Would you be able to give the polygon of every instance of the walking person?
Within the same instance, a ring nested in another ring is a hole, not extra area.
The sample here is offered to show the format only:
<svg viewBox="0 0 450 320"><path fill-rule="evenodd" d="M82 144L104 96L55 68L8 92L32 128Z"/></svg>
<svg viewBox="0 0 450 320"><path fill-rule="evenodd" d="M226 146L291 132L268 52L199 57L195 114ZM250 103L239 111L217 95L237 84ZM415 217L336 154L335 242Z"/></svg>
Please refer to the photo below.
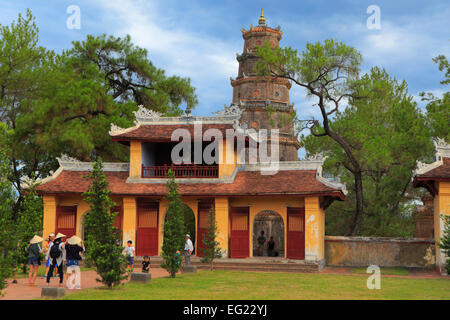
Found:
<svg viewBox="0 0 450 320"><path fill-rule="evenodd" d="M53 242L55 238L55 234L54 233L50 233L47 239L47 243L44 247L44 249L46 265L45 275L42 277L46 278L47 276L50 265L50 257L49 255L51 246L53 245Z"/></svg>
<svg viewBox="0 0 450 320"><path fill-rule="evenodd" d="M68 289L81 289L81 276L79 264L79 260L81 260L80 253L85 251L84 243L80 238L74 235L67 240L67 244L65 245L67 273L68 277L66 281L66 285Z"/></svg>
<svg viewBox="0 0 450 320"><path fill-rule="evenodd" d="M55 238L53 244L50 249L50 266L49 270L47 274L47 286L49 286L50 280L52 276L54 268L57 268L60 279L59 284L60 287L63 287L63 262L65 258L65 240L66 236L64 234L58 233Z"/></svg>
<svg viewBox="0 0 450 320"><path fill-rule="evenodd" d="M29 269L28 281L28 285L31 286L36 286L35 282L37 275L38 269L40 262L40 255L43 251L43 249L41 249L40 243L42 243L43 239L36 235L30 240L29 246L26 249L28 253L28 263L30 270Z"/></svg>
<svg viewBox="0 0 450 320"><path fill-rule="evenodd" d="M190 257L194 249L193 246L191 239L189 234L186 234L186 241L184 250L185 264L186 265L190 265Z"/></svg>

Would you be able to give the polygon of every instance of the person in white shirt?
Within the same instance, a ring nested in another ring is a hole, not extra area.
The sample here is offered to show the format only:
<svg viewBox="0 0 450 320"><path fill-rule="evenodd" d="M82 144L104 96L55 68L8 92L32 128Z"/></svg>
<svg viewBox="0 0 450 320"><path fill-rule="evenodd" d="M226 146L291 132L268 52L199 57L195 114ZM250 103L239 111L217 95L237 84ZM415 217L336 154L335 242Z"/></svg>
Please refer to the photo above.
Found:
<svg viewBox="0 0 450 320"><path fill-rule="evenodd" d="M123 250L123 254L125 255L128 262L128 267L130 272L134 271L133 270L134 258L135 253L135 249L132 245L132 241L128 239L127 243L127 247Z"/></svg>
<svg viewBox="0 0 450 320"><path fill-rule="evenodd" d="M194 249L193 246L189 233L188 235L187 233L186 237L186 241L184 250L185 264L186 265L190 265L190 257Z"/></svg>

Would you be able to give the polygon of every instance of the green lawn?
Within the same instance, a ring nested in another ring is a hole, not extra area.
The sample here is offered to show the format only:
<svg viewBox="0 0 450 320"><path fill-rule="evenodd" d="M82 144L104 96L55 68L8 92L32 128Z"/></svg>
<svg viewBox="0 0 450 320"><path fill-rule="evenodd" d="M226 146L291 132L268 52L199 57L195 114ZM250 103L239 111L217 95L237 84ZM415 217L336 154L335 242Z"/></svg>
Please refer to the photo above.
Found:
<svg viewBox="0 0 450 320"><path fill-rule="evenodd" d="M44 263L43 265L39 266L38 271L38 277L42 277L45 273L45 270L46 268ZM28 276L28 271L26 274L22 273L22 269L18 267L17 272L17 278L27 278ZM81 271L85 271L94 270L94 268L82 267L81 265L80 269ZM53 272L53 275L55 275L57 271L56 268ZM66 272L66 268L64 266L64 273Z"/></svg>
<svg viewBox="0 0 450 320"><path fill-rule="evenodd" d="M324 274L302 274L268 273L226 271L202 271L195 274L189 274L177 275L176 279L166 278L153 279L150 284L128 284L111 290L104 288L83 290L66 296L64 299L74 300L83 299L87 300L106 299L110 300L171 299L213 300L218 299L279 299L283 300L290 299L433 299L450 299L450 279L427 279L381 278L381 290L369 290L366 285L367 277Z"/></svg>

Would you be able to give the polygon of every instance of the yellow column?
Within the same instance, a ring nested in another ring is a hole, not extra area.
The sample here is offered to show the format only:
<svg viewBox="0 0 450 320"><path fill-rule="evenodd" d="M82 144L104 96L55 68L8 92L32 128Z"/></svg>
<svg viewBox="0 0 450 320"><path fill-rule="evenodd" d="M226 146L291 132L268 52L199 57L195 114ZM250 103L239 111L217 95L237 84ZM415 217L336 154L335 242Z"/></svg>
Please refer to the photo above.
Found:
<svg viewBox="0 0 450 320"><path fill-rule="evenodd" d="M161 255L162 253L163 240L164 230L164 224L165 216L168 206L168 201L164 199L159 202L159 236L158 234L159 240L159 244L158 255Z"/></svg>
<svg viewBox="0 0 450 320"><path fill-rule="evenodd" d="M324 254L325 216L324 212L320 206L319 197L306 197L305 200L305 260L318 262L324 259Z"/></svg>
<svg viewBox="0 0 450 320"><path fill-rule="evenodd" d="M237 154L235 149L234 151L234 146L232 142L226 141L219 141L219 178L228 177L232 175L234 171L236 165L237 159Z"/></svg>
<svg viewBox="0 0 450 320"><path fill-rule="evenodd" d="M438 245L441 239L444 235L445 222L441 215L450 215L450 182L434 182L437 184L438 194L434 199L434 220L435 232L436 254L436 265L439 269L442 274L446 274L445 263L446 265L446 256L444 252L440 250Z"/></svg>
<svg viewBox="0 0 450 320"><path fill-rule="evenodd" d="M140 178L141 176L142 153L142 145L140 141L131 141L130 144L130 177L135 178Z"/></svg>
<svg viewBox="0 0 450 320"><path fill-rule="evenodd" d="M83 237L83 233L84 227L83 229L84 214L90 209L89 204L82 200L78 203L77 208L77 224L76 232L77 236L82 237Z"/></svg>
<svg viewBox="0 0 450 320"><path fill-rule="evenodd" d="M222 257L227 259L228 255L228 246L229 224L229 205L228 198L224 198L215 198L215 208L216 220L218 228L218 240L220 243L220 247L222 251Z"/></svg>
<svg viewBox="0 0 450 320"><path fill-rule="evenodd" d="M43 216L43 238L45 239L49 234L53 232L54 233L56 229L56 212L57 200L56 196L43 196L43 211L44 209Z"/></svg>
<svg viewBox="0 0 450 320"><path fill-rule="evenodd" d="M136 242L137 210L137 203L135 197L124 197L123 200L123 242L125 243L129 240L133 240L133 245L136 246L135 240Z"/></svg>

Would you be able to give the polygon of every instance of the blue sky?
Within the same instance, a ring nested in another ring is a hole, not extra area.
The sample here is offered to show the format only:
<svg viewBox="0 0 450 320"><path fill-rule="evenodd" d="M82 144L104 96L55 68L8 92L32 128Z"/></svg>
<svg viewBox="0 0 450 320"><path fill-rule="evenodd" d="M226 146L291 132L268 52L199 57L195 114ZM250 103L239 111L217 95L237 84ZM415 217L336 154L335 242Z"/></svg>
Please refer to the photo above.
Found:
<svg viewBox="0 0 450 320"><path fill-rule="evenodd" d="M155 65L166 70L168 74L190 77L199 97L199 104L193 113L197 115L207 115L230 104L232 91L229 78L237 75L236 53L242 53L243 41L240 30L257 24L260 8L264 9L268 25L274 27L280 25L284 33L281 45L293 47L302 50L306 43L332 38L354 46L363 54L363 72L376 65L385 68L391 75L408 82L411 93L421 105L418 95L420 91L429 91L439 95L449 88L439 84L443 76L431 59L440 53L450 57L450 5L447 0L421 1L358 1L354 0L340 1L307 0L263 1L229 1L178 1L173 0L157 1L123 0L26 0L14 1L0 0L0 24L5 25L16 19L18 14L30 8L36 18L40 33L41 44L58 52L71 46L71 41L84 39L87 34L112 34L116 36L131 35L134 43L149 50L149 57ZM306 100L303 90L294 87L291 91L291 99L303 119L316 115L312 101ZM381 30L369 30L365 22L369 16L366 12L369 5L379 5L381 13ZM66 27L66 21L70 14L65 12L70 5L78 5L81 11L81 30L71 30Z"/></svg>

